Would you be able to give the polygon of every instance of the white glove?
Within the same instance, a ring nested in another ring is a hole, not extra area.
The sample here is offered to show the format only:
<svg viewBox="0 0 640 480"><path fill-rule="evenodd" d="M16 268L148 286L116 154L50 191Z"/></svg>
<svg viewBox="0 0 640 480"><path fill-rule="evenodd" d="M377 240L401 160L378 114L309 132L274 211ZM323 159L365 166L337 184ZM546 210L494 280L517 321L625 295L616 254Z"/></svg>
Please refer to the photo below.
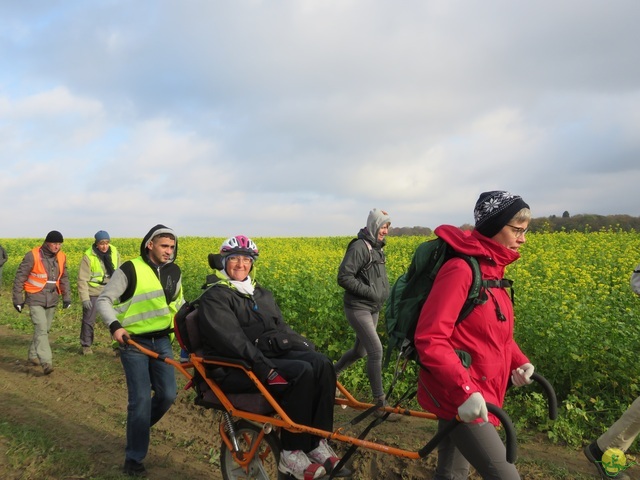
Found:
<svg viewBox="0 0 640 480"><path fill-rule="evenodd" d="M485 400L480 392L474 392L465 402L458 407L458 415L461 420L466 423L470 423L478 418L482 418L486 423L488 420L488 412Z"/></svg>
<svg viewBox="0 0 640 480"><path fill-rule="evenodd" d="M531 377L534 372L534 366L529 363L525 363L516 369L512 370L511 378L513 385L518 387L530 384L532 383Z"/></svg>

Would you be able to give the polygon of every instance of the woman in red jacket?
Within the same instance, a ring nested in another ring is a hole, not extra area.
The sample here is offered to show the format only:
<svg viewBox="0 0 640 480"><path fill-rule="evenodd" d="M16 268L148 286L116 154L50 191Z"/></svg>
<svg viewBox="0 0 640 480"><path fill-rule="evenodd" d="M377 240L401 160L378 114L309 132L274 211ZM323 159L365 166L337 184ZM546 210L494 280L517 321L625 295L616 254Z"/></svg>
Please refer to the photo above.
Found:
<svg viewBox="0 0 640 480"><path fill-rule="evenodd" d="M415 344L423 367L419 376L418 399L422 407L438 416L440 429L457 415L463 422L439 446L435 480L462 480L468 477L470 463L484 479L511 480L520 478L515 466L506 462L505 448L496 430L498 420L487 413L486 402L502 407L510 377L515 386L530 384L534 368L513 339L514 317L513 306L509 290L504 288L486 288L487 302L478 306L457 326L456 321L465 301L472 282L472 271L464 259L454 257L445 263L438 273L428 298L421 312L415 335ZM470 232L445 224L434 231L457 251L478 258L483 279L499 280L504 277L505 267L520 258L518 250L526 241L525 236L531 216L529 206L519 197L503 190L482 193L474 207L475 229ZM465 367L455 351L468 352L472 363Z"/></svg>

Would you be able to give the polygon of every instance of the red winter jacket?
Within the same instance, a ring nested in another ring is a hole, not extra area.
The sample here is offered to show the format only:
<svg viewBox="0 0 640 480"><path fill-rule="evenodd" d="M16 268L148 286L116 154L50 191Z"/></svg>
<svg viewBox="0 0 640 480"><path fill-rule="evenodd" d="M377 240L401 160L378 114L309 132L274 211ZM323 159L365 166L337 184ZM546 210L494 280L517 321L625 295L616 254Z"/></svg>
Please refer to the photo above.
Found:
<svg viewBox="0 0 640 480"><path fill-rule="evenodd" d="M475 307L469 316L456 326L456 321L468 294L472 279L472 271L464 259L454 258L444 264L436 277L430 294L421 312L415 334L415 345L421 362L427 369L421 369L419 376L418 399L420 406L446 420L455 418L459 406L474 392L481 392L486 402L502 407L511 371L529 361L513 339L514 314L509 289L492 288L485 304ZM477 257L483 279L503 279L505 266L512 263L520 257L519 253L509 249L476 232L463 231L453 226L444 225L436 228L435 233L446 241L458 252ZM454 350L463 350L471 354L472 362L470 369L465 370ZM497 306L506 319L502 321L498 320ZM490 414L490 421L497 426L498 420Z"/></svg>

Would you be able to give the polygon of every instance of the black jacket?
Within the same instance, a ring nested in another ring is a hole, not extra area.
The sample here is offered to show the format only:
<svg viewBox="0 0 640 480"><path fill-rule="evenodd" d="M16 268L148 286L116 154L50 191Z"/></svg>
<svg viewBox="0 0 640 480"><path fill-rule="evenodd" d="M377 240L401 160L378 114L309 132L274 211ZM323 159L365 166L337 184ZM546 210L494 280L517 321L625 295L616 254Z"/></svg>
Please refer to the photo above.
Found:
<svg viewBox="0 0 640 480"><path fill-rule="evenodd" d="M265 380L270 370L276 367L258 346L259 341L277 332L284 332L298 336L284 321L280 310L271 292L256 284L254 294L250 296L239 292L228 282L222 281L217 285L208 289L200 298L198 313L199 328L202 338L204 354L244 360L249 363L260 380Z"/></svg>
<svg viewBox="0 0 640 480"><path fill-rule="evenodd" d="M358 239L350 244L340 265L337 280L339 285L345 290L344 297L344 305L350 308L365 310L375 313L381 310L390 293L390 285L385 266L385 258L383 250L384 242L378 242L363 228L358 235ZM370 250L365 242L369 242Z"/></svg>

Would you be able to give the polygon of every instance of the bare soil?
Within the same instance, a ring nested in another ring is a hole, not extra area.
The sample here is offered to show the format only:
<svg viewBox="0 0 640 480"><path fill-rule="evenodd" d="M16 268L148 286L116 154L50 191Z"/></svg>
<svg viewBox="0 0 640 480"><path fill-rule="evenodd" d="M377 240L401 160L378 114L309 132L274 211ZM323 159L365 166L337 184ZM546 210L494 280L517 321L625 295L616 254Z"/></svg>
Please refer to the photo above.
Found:
<svg viewBox="0 0 640 480"><path fill-rule="evenodd" d="M119 360L108 346L94 349L94 355L71 354L54 356L55 372L45 377L40 367L26 366L26 352L30 340L29 335L21 334L0 325L0 421L19 424L25 427L43 427L56 442L58 449L75 452L89 458L90 471L80 476L62 477L69 479L118 479L124 456L126 407L126 387ZM189 391L181 391L175 404L169 412L153 429L149 454L145 462L150 478L159 480L192 479L221 479L218 456L220 446L217 413L194 405ZM524 479L596 479L595 471L578 450L550 444L542 435L523 437L519 443L518 469ZM422 460L410 460L360 448L352 458L353 479L417 479L432 478L436 459L435 452ZM385 422L370 433L367 440L416 451L431 438L435 423L429 420L404 417L398 422ZM9 439L0 435L0 478L11 480L37 478L44 478L38 466L38 457L15 466L15 452L9 452ZM358 413L336 407L336 426L344 424ZM9 341L13 347L20 344L25 355L19 359L5 351ZM70 343L67 339L57 346L53 335L54 350ZM86 368L73 368L72 362L83 362ZM347 445L341 444L335 446L338 452L345 452Z"/></svg>

